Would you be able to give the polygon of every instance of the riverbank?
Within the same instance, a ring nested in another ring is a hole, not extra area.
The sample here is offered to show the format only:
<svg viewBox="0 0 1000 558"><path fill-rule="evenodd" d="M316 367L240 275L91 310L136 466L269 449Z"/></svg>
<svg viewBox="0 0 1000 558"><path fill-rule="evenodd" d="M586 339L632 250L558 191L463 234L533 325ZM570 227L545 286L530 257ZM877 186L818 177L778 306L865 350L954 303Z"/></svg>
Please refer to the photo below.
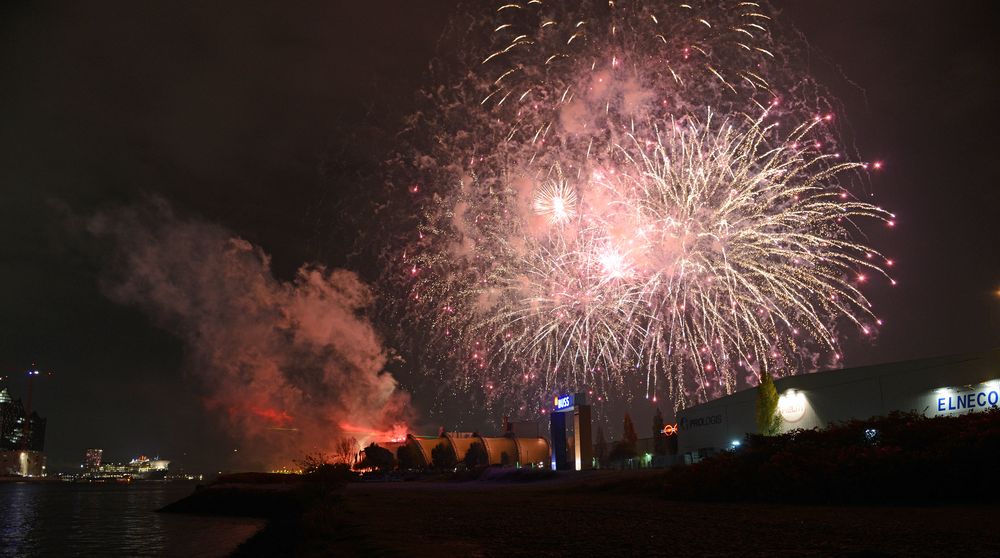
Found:
<svg viewBox="0 0 1000 558"><path fill-rule="evenodd" d="M632 556L714 555L719 556L930 556L955 553L965 556L1000 556L1000 533L993 528L998 507L970 505L926 506L813 506L754 503L714 503L666 500L651 493L616 490L622 480L650 478L657 472L601 472L567 473L529 483L507 481L352 483L321 495L316 493L295 513L271 514L267 527L242 544L232 556L458 556Z"/></svg>
<svg viewBox="0 0 1000 558"><path fill-rule="evenodd" d="M62 482L60 478L56 477L33 477L11 476L0 476L0 484L17 483L43 484L58 483Z"/></svg>
<svg viewBox="0 0 1000 558"><path fill-rule="evenodd" d="M191 494L158 510L162 513L222 517L251 517L266 521L264 528L242 543L231 556L300 556L305 548L316 548L321 556L329 542L324 534L334 524L329 521L338 513L347 479L354 474L335 472L331 475L298 475L259 473L243 473L224 475L208 485L201 485Z"/></svg>

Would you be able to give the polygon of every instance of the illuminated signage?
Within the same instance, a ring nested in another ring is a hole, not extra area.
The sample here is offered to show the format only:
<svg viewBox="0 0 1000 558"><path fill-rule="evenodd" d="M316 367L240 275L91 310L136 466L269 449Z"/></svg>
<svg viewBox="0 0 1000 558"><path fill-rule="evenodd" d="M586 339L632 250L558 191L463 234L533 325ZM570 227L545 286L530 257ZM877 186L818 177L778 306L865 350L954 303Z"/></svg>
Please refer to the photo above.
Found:
<svg viewBox="0 0 1000 558"><path fill-rule="evenodd" d="M783 420L787 422L796 422L802 419L805 413L806 405L806 400L805 395L801 392L789 391L779 397L778 404L778 411Z"/></svg>
<svg viewBox="0 0 1000 558"><path fill-rule="evenodd" d="M663 432L666 436L670 436L676 434L678 429L678 424L668 424L663 427Z"/></svg>
<svg viewBox="0 0 1000 558"><path fill-rule="evenodd" d="M939 390L935 398L937 412L944 413L997 407L1000 402L1000 390L993 381L986 387L960 393L955 393L950 389Z"/></svg>
<svg viewBox="0 0 1000 558"><path fill-rule="evenodd" d="M554 405L557 410L561 410L569 408L573 406L573 395L564 395L562 396L556 396L554 399Z"/></svg>

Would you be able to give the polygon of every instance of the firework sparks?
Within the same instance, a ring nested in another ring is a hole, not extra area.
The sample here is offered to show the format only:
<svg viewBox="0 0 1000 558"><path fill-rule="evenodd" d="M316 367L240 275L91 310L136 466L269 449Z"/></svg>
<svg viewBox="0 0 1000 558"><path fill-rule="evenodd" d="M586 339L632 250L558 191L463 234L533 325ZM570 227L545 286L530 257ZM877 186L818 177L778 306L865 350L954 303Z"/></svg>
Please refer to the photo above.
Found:
<svg viewBox="0 0 1000 558"><path fill-rule="evenodd" d="M671 6L639 2L598 10L590 4L530 2L501 5L491 35L495 47L475 64L489 78L472 82L471 93L447 105L465 115L462 132L436 144L433 160L451 161L440 185L431 180L417 243L404 252L408 298L415 313L429 317L432 334L453 360L467 363L452 380L466 386L481 386L490 399L503 395L540 400L554 389L608 389L640 387L653 399L661 383L676 407L734 390L741 381L754 384L762 373L792 374L817 352L839 359L838 327L850 323L864 336L881 326L859 286L881 276L892 263L864 243L863 221L895 222L892 214L852 196L850 182L869 164L849 162L837 149L831 112L804 114L805 103L791 94L779 96L773 84L794 82L773 61L782 48L774 42L763 7L751 2ZM454 120L437 120L446 130Z"/></svg>
<svg viewBox="0 0 1000 558"><path fill-rule="evenodd" d="M577 198L575 190L563 179L549 181L536 191L533 204L534 211L539 215L546 216L552 224L561 224L567 222L575 216Z"/></svg>
<svg viewBox="0 0 1000 558"><path fill-rule="evenodd" d="M715 122L710 118L665 126L651 146L639 138L617 148L615 180L594 180L579 186L581 214L571 223L554 224L541 239L504 234L495 239L505 255L490 279L473 290L488 301L473 312L473 331L480 338L498 340L480 354L490 354L488 370L524 367L543 370L550 385L618 384L638 365L645 370L651 391L662 378L675 401L683 401L715 391L732 392L740 374L755 375L763 371L784 371L802 346L818 345L835 354L838 340L830 326L845 318L866 334L878 323L858 286L870 272L885 275L868 246L854 240L853 223L859 219L891 220L892 215L870 204L842 198L838 176L859 166L814 151L805 140L814 123L798 128L776 145L766 140L774 126L763 126L763 120Z"/></svg>

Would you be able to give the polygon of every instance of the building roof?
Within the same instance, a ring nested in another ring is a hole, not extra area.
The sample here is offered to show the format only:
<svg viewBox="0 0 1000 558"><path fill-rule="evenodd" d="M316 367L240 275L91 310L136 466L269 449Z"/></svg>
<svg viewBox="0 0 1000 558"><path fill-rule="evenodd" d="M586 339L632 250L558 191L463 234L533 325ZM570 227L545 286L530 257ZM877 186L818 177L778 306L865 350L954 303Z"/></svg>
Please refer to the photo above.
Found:
<svg viewBox="0 0 1000 558"><path fill-rule="evenodd" d="M513 465L519 461L519 455L517 443L513 437L485 437L481 439L486 449L490 465ZM506 459L503 458L506 453Z"/></svg>
<svg viewBox="0 0 1000 558"><path fill-rule="evenodd" d="M459 437L450 434L446 434L446 438L450 443L455 455L457 461L461 461L464 460L471 446L476 443L481 443L479 436Z"/></svg>
<svg viewBox="0 0 1000 558"><path fill-rule="evenodd" d="M938 369L947 369L962 365L974 365L978 363L989 363L982 370L1000 370L1000 348L991 350L964 354L950 355L856 367L836 369L783 377L774 380L776 390L780 393L788 389L802 390L817 389L866 381L873 378L885 378L902 375L920 373L932 373ZM678 411L678 414L686 414L691 411L743 402L756 399L756 386ZM990 379L988 373L983 372L977 381L984 381Z"/></svg>
<svg viewBox="0 0 1000 558"><path fill-rule="evenodd" d="M408 435L407 443L416 448L425 466L430 466L433 460L432 453L433 449L439 445L444 444L454 452L457 461L463 460L472 444L479 443L483 445L486 451L490 465L525 465L531 463L548 463L550 459L550 447L548 441L543 438L495 437L484 437L476 435L467 437L450 435L443 437L430 438ZM504 457L506 453L506 464Z"/></svg>

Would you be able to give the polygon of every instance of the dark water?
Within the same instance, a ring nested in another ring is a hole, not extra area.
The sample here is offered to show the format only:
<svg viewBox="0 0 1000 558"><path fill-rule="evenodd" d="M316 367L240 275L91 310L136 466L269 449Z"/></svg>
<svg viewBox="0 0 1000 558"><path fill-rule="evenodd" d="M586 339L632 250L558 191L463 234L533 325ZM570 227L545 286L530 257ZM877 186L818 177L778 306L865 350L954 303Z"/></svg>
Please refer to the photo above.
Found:
<svg viewBox="0 0 1000 558"><path fill-rule="evenodd" d="M10 483L0 485L0 556L49 557L73 556L128 557L160 556L207 557L225 556L263 525L263 521L252 519L207 517L156 513L152 511L192 493L194 485L190 483L81 484L65 483L34 484Z"/></svg>

